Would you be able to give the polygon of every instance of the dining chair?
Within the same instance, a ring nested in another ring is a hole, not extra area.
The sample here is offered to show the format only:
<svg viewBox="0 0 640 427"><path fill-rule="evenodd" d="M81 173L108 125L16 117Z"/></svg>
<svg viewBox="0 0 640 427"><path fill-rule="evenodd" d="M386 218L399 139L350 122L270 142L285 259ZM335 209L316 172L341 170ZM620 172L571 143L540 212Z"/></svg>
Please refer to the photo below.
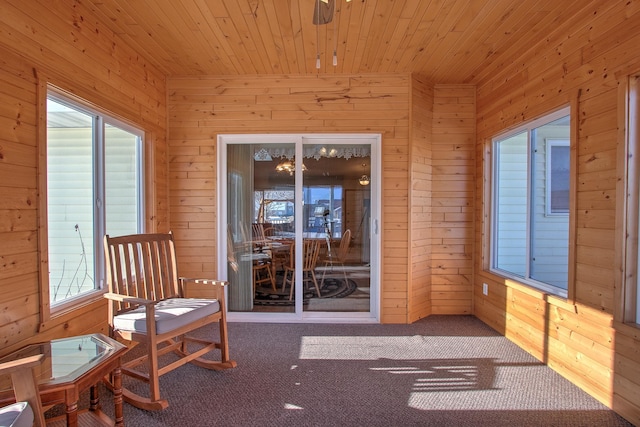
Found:
<svg viewBox="0 0 640 427"><path fill-rule="evenodd" d="M269 283L274 291L277 289L275 278L275 272L273 267L272 252L264 247L259 248L254 245L252 241L238 243L238 245L234 244L231 231L228 228L227 249L227 253L229 264L235 272L238 272L239 266L238 261L244 261L251 262L252 270L252 281L253 293L255 294L258 285L264 283Z"/></svg>
<svg viewBox="0 0 640 427"><path fill-rule="evenodd" d="M351 233L350 229L346 229L341 238L339 245L337 249L328 253L324 261L324 267L322 276L321 281L321 285L324 285L325 275L328 269L333 270L334 265L340 265L344 276L345 284L347 283L347 278L345 266L345 261L348 253L351 240Z"/></svg>
<svg viewBox="0 0 640 427"><path fill-rule="evenodd" d="M320 241L317 239L303 239L303 263L302 267L303 279L303 283L312 282L319 298L321 298L320 288L316 278L315 271L320 249ZM292 300L293 296L295 271L295 243L292 242L290 248L289 263L285 266L282 289L284 291L288 283L290 286L290 293L289 300Z"/></svg>

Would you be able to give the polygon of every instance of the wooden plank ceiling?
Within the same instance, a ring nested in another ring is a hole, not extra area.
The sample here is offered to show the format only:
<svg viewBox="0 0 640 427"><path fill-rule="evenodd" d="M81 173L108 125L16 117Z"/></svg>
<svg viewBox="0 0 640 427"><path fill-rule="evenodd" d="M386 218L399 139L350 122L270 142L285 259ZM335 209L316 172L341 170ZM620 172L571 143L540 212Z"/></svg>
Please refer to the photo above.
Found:
<svg viewBox="0 0 640 427"><path fill-rule="evenodd" d="M551 34L558 31L583 9L593 6L593 1L577 0L352 0L336 0L334 18L331 23L319 26L312 24L316 0L86 0L86 4L95 11L103 25L121 37L168 75L240 75L281 74L306 75L339 73L344 74L391 72L411 72L423 75L435 83L477 83L517 57L518 53L544 41ZM321 58L321 69L316 69L317 39ZM338 65L331 65L334 47L337 51Z"/></svg>

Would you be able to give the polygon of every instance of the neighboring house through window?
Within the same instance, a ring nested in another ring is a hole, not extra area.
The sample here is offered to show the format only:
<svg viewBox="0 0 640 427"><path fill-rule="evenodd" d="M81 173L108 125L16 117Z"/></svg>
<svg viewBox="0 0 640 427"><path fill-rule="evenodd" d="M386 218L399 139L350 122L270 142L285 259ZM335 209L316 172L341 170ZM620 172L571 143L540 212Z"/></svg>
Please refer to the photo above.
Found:
<svg viewBox="0 0 640 427"><path fill-rule="evenodd" d="M568 107L516 128L493 139L492 220L491 255L491 269L498 274L515 279L549 293L567 297L568 284L569 214L570 152L569 148L570 132L569 108Z"/></svg>
<svg viewBox="0 0 640 427"><path fill-rule="evenodd" d="M105 233L113 235L130 234L142 231L143 206L142 187L142 131L96 111L76 99L72 99L50 87L47 96L46 187L47 212L48 292L52 312L69 306L102 289L104 273L103 237Z"/></svg>

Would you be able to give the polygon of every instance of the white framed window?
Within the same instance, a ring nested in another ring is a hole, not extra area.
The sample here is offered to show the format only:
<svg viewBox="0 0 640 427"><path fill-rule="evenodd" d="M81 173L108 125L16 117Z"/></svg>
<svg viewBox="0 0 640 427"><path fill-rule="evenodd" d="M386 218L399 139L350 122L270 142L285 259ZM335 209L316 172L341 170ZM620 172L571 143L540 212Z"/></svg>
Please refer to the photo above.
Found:
<svg viewBox="0 0 640 427"><path fill-rule="evenodd" d="M568 142L570 138L570 113L567 107L521 126L492 139L492 161L491 202L492 210L491 233L491 270L496 273L519 281L549 293L566 297L568 286L569 229L569 196L570 154Z"/></svg>
<svg viewBox="0 0 640 427"><path fill-rule="evenodd" d="M49 86L47 90L46 109L46 214L47 246L48 284L43 292L48 299L52 312L65 310L102 291L104 274L103 234L119 235L136 233L143 230L143 168L142 155L143 131L95 110L87 104Z"/></svg>
<svg viewBox="0 0 640 427"><path fill-rule="evenodd" d="M619 220L616 225L616 232L622 244L616 246L616 266L615 270L620 272L616 277L616 297L617 305L615 313L616 320L636 328L640 327L640 250L639 246L640 212L640 73L625 77L620 86L620 112L624 115L623 120L624 125L619 128L618 160L617 167L624 179L618 180L617 194L621 195L618 200Z"/></svg>

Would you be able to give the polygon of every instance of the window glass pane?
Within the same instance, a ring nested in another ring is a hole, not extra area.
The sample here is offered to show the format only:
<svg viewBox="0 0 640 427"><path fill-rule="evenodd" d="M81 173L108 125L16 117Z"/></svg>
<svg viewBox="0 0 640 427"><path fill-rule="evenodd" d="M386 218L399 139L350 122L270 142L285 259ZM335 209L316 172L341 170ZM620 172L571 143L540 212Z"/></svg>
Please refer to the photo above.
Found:
<svg viewBox="0 0 640 427"><path fill-rule="evenodd" d="M534 279L567 290L568 270L568 254L569 222L568 211L570 158L569 153L569 121L567 116L532 130L533 161L532 182L531 246L530 277ZM547 205L555 201L555 206ZM553 150L549 154L546 150Z"/></svg>
<svg viewBox="0 0 640 427"><path fill-rule="evenodd" d="M48 225L50 303L58 302L95 288L94 272L93 205L93 119L90 115L75 110L49 99L47 106L47 179Z"/></svg>
<svg viewBox="0 0 640 427"><path fill-rule="evenodd" d="M112 125L105 124L105 189L106 233L113 236L138 233L139 203L138 167L140 163L138 158L140 138L136 135Z"/></svg>
<svg viewBox="0 0 640 427"><path fill-rule="evenodd" d="M526 274L527 235L527 133L523 132L500 141L495 144L496 159L495 186L495 267L524 278Z"/></svg>
<svg viewBox="0 0 640 427"><path fill-rule="evenodd" d="M510 136L494 141L493 222L492 268L505 272L512 276L521 278L529 285L564 296L568 286L570 167L570 122L567 108L535 121L516 130Z"/></svg>
<svg viewBox="0 0 640 427"><path fill-rule="evenodd" d="M47 98L47 172L49 295L52 306L63 307L63 302L102 287L104 273L104 258L102 246L102 236L107 233L117 235L141 232L142 204L141 171L142 133L108 118L73 100L68 100L53 91Z"/></svg>
<svg viewBox="0 0 640 427"><path fill-rule="evenodd" d="M256 212L255 217L257 222L270 224L279 231L293 232L294 208L294 190L260 190L255 192L255 206Z"/></svg>
<svg viewBox="0 0 640 427"><path fill-rule="evenodd" d="M569 172L570 162L570 149L568 140L547 140L547 147L548 153L547 160L548 170L547 177L547 211L549 215L558 214L568 214L569 210L569 192L570 176Z"/></svg>
<svg viewBox="0 0 640 427"><path fill-rule="evenodd" d="M307 186L305 185L303 189L303 195L305 206L304 232L326 233L328 228L332 237L336 238L340 238L342 234L342 209L343 193L341 185L325 185Z"/></svg>

